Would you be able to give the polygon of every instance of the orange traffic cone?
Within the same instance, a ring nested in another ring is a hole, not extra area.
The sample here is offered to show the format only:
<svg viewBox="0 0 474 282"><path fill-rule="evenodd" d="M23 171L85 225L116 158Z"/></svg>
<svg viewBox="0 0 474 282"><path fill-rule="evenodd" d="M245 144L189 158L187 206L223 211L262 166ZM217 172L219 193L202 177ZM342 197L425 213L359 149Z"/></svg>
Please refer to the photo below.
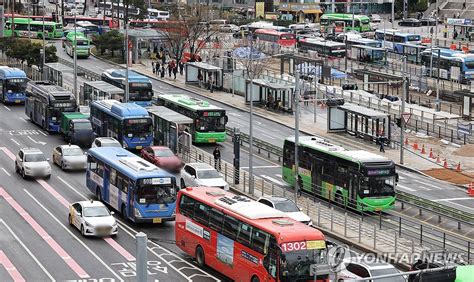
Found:
<svg viewBox="0 0 474 282"><path fill-rule="evenodd" d="M425 147L423 144L422 147L421 154L426 154Z"/></svg>
<svg viewBox="0 0 474 282"><path fill-rule="evenodd" d="M440 157L438 154L436 162L439 163L441 163Z"/></svg>
<svg viewBox="0 0 474 282"><path fill-rule="evenodd" d="M467 191L469 196L474 196L474 182L471 182L468 187L468 190Z"/></svg>
<svg viewBox="0 0 474 282"><path fill-rule="evenodd" d="M448 164L446 159L444 159L444 162L443 167L447 169L448 169Z"/></svg>
<svg viewBox="0 0 474 282"><path fill-rule="evenodd" d="M430 148L430 151L429 158L433 159L436 157L434 157L432 148Z"/></svg>
<svg viewBox="0 0 474 282"><path fill-rule="evenodd" d="M408 138L406 138L405 141L405 145L409 145Z"/></svg>
<svg viewBox="0 0 474 282"><path fill-rule="evenodd" d="M418 150L418 145L416 141L415 141L413 145L413 149L416 150Z"/></svg>
<svg viewBox="0 0 474 282"><path fill-rule="evenodd" d="M456 167L456 172L461 172L461 168L460 161Z"/></svg>

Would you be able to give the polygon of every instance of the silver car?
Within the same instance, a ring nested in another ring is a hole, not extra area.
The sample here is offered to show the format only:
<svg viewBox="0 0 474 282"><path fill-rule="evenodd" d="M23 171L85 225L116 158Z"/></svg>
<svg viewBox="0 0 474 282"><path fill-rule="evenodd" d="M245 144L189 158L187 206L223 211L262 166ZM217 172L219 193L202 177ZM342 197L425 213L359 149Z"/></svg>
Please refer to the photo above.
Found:
<svg viewBox="0 0 474 282"><path fill-rule="evenodd" d="M86 167L87 157L78 145L61 145L53 148L53 163L54 163L61 167L62 170L84 170Z"/></svg>
<svg viewBox="0 0 474 282"><path fill-rule="evenodd" d="M34 148L22 148L16 156L15 161L15 171L20 174L23 178L30 177L41 177L50 178L51 174L51 167L49 163L49 159L45 158L45 157L41 150Z"/></svg>
<svg viewBox="0 0 474 282"><path fill-rule="evenodd" d="M92 143L92 148L99 147L117 147L121 148L122 146L117 140L111 137L97 137Z"/></svg>

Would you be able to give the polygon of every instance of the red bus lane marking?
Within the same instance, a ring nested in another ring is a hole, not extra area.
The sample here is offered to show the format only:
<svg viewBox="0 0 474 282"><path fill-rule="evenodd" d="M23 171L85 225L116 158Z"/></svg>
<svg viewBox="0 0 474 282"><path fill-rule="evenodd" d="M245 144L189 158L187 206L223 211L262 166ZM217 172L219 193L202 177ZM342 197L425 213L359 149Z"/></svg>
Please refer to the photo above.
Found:
<svg viewBox="0 0 474 282"><path fill-rule="evenodd" d="M3 196L10 206L16 210L23 218L36 232L39 236L43 238L50 247L55 251L58 256L62 258L67 265L81 278L91 278L84 270L53 238L32 218L2 187L0 187L0 196Z"/></svg>
<svg viewBox="0 0 474 282"><path fill-rule="evenodd" d="M103 238L107 243L129 261L135 261L135 257L132 255L119 244L113 239L111 238Z"/></svg>
<svg viewBox="0 0 474 282"><path fill-rule="evenodd" d="M0 251L0 264L2 264L11 277L15 282L25 281L25 280L16 268L8 258L5 253L1 250Z"/></svg>

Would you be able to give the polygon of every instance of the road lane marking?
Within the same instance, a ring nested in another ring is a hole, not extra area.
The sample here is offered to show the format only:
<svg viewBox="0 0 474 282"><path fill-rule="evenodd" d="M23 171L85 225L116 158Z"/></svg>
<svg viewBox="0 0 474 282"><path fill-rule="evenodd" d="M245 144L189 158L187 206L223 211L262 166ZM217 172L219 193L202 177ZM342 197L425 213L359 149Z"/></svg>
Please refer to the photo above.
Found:
<svg viewBox="0 0 474 282"><path fill-rule="evenodd" d="M401 176L399 176L399 179L402 180L407 179L405 177Z"/></svg>
<svg viewBox="0 0 474 282"><path fill-rule="evenodd" d="M0 148L11 160L15 160L16 157L8 148L4 147L0 147Z"/></svg>
<svg viewBox="0 0 474 282"><path fill-rule="evenodd" d="M416 190L400 184L397 184L396 187L398 187L404 190L406 190L412 192L416 191Z"/></svg>
<svg viewBox="0 0 474 282"><path fill-rule="evenodd" d="M450 201L465 200L473 200L474 198L470 197L463 197L459 198L453 198L437 199L431 201L437 202L446 201Z"/></svg>
<svg viewBox="0 0 474 282"><path fill-rule="evenodd" d="M264 133L262 133L260 134L274 140L275 138L272 136L268 135Z"/></svg>
<svg viewBox="0 0 474 282"><path fill-rule="evenodd" d="M253 166L254 169L269 168L278 168L281 166L277 165L270 165L268 166ZM242 169L249 169L249 167L239 167Z"/></svg>
<svg viewBox="0 0 474 282"><path fill-rule="evenodd" d="M12 110L8 107L4 105L3 107L9 111L10 111Z"/></svg>
<svg viewBox="0 0 474 282"><path fill-rule="evenodd" d="M54 197L67 209L69 208L69 202L61 195L50 185L44 180L42 179L37 179L36 181L48 192Z"/></svg>
<svg viewBox="0 0 474 282"><path fill-rule="evenodd" d="M41 130L38 131L43 135L47 137L48 135L49 134L45 133Z"/></svg>
<svg viewBox="0 0 474 282"><path fill-rule="evenodd" d="M28 122L24 117L20 117L20 119L26 123L28 123Z"/></svg>
<svg viewBox="0 0 474 282"><path fill-rule="evenodd" d="M81 278L91 278L80 265L76 261L72 259L66 251L52 238L49 235L37 221L32 217L1 187L0 188L0 196L3 196L10 206L15 209L40 237L45 238L45 241L53 250L59 257L63 258L64 262ZM65 257L69 257L69 259L64 259Z"/></svg>
<svg viewBox="0 0 474 282"><path fill-rule="evenodd" d="M410 179L420 184L423 184L420 187L431 190L432 189L426 188L426 185L428 185L428 186L439 190L443 190L441 189L443 188L437 187L426 181L422 181L414 178Z"/></svg>
<svg viewBox="0 0 474 282"><path fill-rule="evenodd" d="M51 281L55 281L55 279L53 277L41 263L36 257L23 242L13 231L7 223L1 218L0 219L0 223L2 223L7 229L10 233L15 239L24 249L32 258L38 265L48 277L50 280Z"/></svg>
<svg viewBox="0 0 474 282"><path fill-rule="evenodd" d="M40 144L44 146L44 145L48 144L46 142L38 141L34 140L31 136L27 136L28 140L29 139L36 144Z"/></svg>
<svg viewBox="0 0 474 282"><path fill-rule="evenodd" d="M124 248L113 239L108 237L107 238L103 238L110 246L118 252L125 258L129 261L134 261L136 260L134 256L132 255Z"/></svg>
<svg viewBox="0 0 474 282"><path fill-rule="evenodd" d="M37 200L35 196L33 196L30 192L25 189L23 189L25 193L27 193L29 197L33 199L40 207L54 219L63 229L77 241L90 253L101 263L114 275L121 281L123 281L123 279L116 273L90 248L81 240L66 226L55 216L42 204Z"/></svg>
<svg viewBox="0 0 474 282"><path fill-rule="evenodd" d="M13 264L2 250L0 250L0 264L3 265L6 270L12 279L16 282L24 282L25 280L18 270L17 269Z"/></svg>
<svg viewBox="0 0 474 282"><path fill-rule="evenodd" d="M11 175L6 169L2 167L1 169L5 172L4 173L8 175L8 176L12 176Z"/></svg>
<svg viewBox="0 0 474 282"><path fill-rule="evenodd" d="M21 146L17 141L11 138L11 141L16 144L16 145Z"/></svg>
<svg viewBox="0 0 474 282"><path fill-rule="evenodd" d="M469 209L474 211L474 208L468 207L466 206L455 202L447 201L448 202L451 204L459 206L464 208Z"/></svg>

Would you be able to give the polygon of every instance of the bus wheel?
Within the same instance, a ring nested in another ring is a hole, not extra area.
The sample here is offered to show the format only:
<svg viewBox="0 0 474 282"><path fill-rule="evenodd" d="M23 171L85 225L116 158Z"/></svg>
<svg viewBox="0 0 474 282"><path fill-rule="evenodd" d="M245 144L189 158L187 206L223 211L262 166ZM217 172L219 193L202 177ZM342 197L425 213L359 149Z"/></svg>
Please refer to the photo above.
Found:
<svg viewBox="0 0 474 282"><path fill-rule="evenodd" d="M102 201L102 199L100 189L98 186L96 189L96 196L98 201Z"/></svg>
<svg viewBox="0 0 474 282"><path fill-rule="evenodd" d="M121 210L122 217L126 220L127 220L126 209L125 210L125 205L122 205Z"/></svg>
<svg viewBox="0 0 474 282"><path fill-rule="evenodd" d="M195 258L196 256L196 261L199 267L204 267L205 265L205 257L204 252L201 246L197 246L196 251Z"/></svg>
<svg viewBox="0 0 474 282"><path fill-rule="evenodd" d="M342 193L336 193L335 197L335 201L337 205L342 207L344 205L343 202L343 198L341 194Z"/></svg>
<svg viewBox="0 0 474 282"><path fill-rule="evenodd" d="M259 278L257 276L253 276L251 280L251 282L260 282Z"/></svg>

